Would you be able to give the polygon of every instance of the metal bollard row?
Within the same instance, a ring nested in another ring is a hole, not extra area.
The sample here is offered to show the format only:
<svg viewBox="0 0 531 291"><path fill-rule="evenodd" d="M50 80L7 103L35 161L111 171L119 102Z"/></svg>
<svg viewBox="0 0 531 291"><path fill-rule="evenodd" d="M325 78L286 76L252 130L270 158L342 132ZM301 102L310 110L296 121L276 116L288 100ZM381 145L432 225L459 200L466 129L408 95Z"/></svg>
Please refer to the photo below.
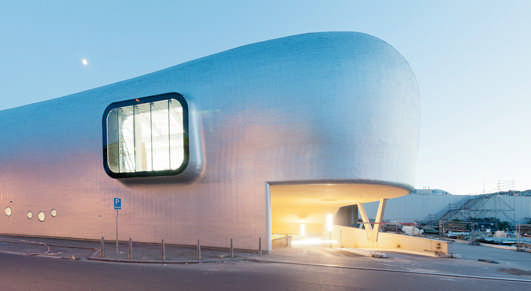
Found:
<svg viewBox="0 0 531 291"><path fill-rule="evenodd" d="M198 240L195 249L195 259L199 261L203 259L203 255L202 253L200 240ZM134 259L133 241L131 237L129 237L128 246L128 259ZM165 240L163 238L160 245L161 247L161 261L167 261ZM103 235L100 242L100 248L99 257L105 257L105 241ZM235 258L234 242L232 237L230 240L229 257L231 258ZM259 256L263 256L262 239L260 236L258 239L258 248L257 253Z"/></svg>

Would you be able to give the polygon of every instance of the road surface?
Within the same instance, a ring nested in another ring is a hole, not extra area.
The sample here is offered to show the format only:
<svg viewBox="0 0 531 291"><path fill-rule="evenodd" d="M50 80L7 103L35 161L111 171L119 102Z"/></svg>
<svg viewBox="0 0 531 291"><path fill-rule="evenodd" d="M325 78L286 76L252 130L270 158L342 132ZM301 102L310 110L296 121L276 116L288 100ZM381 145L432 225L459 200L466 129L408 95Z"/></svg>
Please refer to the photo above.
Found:
<svg viewBox="0 0 531 291"><path fill-rule="evenodd" d="M286 264L245 262L233 262L214 264L180 265L159 265L107 263L84 261L74 261L41 257L0 254L0 290L7 290L306 290L469 290L531 290L531 282L526 282L461 278L371 270L348 269Z"/></svg>

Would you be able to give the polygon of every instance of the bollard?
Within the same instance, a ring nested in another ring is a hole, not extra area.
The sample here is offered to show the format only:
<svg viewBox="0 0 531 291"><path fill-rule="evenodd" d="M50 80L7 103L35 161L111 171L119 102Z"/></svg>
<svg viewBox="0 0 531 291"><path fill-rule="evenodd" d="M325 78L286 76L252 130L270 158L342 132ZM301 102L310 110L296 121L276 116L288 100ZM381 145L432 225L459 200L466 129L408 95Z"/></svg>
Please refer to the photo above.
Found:
<svg viewBox="0 0 531 291"><path fill-rule="evenodd" d="M517 226L517 232L516 234L517 238L516 236L517 242L516 247L516 251L520 251L520 235L521 227L519 223Z"/></svg>
<svg viewBox="0 0 531 291"><path fill-rule="evenodd" d="M262 248L261 237L259 237L259 256L262 256Z"/></svg>
<svg viewBox="0 0 531 291"><path fill-rule="evenodd" d="M201 260L201 251L200 240L198 240L197 242L196 253L197 258L196 256L197 261L198 260Z"/></svg>
<svg viewBox="0 0 531 291"><path fill-rule="evenodd" d="M166 260L166 256L165 245L164 239L162 239L161 244L161 260L165 261Z"/></svg>
<svg viewBox="0 0 531 291"><path fill-rule="evenodd" d="M230 242L230 257L233 258L234 258L234 251L233 244L233 240L231 237Z"/></svg>
<svg viewBox="0 0 531 291"><path fill-rule="evenodd" d="M105 256L104 243L104 238L102 235L100 245L100 257L104 257Z"/></svg>
<svg viewBox="0 0 531 291"><path fill-rule="evenodd" d="M133 247L132 238L129 238L129 242L128 255L128 259L132 259L133 257Z"/></svg>

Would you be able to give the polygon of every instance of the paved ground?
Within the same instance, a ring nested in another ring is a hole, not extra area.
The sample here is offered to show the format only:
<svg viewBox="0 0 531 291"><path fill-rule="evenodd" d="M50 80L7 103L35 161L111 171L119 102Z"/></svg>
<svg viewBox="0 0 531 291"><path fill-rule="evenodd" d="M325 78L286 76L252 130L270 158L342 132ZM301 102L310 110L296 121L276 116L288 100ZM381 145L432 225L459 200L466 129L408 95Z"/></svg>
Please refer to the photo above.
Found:
<svg viewBox="0 0 531 291"><path fill-rule="evenodd" d="M454 253L458 255L461 259L470 260L478 260L478 259L495 261L505 266L519 268L527 269L531 271L531 253L527 252L518 252L511 250L500 249L492 247L478 246L458 243L454 243L452 246Z"/></svg>
<svg viewBox="0 0 531 291"><path fill-rule="evenodd" d="M124 264L83 261L55 260L47 258L0 254L0 280L4 290L486 290L528 290L531 284L526 282L517 282L447 277L362 270L341 269L293 265L244 262L233 262L216 264L166 265Z"/></svg>
<svg viewBox="0 0 531 291"><path fill-rule="evenodd" d="M160 244L133 243L132 257L129 259L128 243L120 243L119 248L119 252L116 251L116 246L115 242L105 242L104 247L103 257L101 256L100 247L100 242L90 241L77 241L60 239L23 237L0 235L0 252L25 255L41 255L60 258L86 258L94 260L121 261L155 262L161 260L162 253ZM176 263L193 262L197 261L197 250L195 246L186 247L170 245L165 245L166 262L171 263ZM217 250L202 247L201 250L201 259L213 261L226 260L231 260L230 254L228 250ZM235 250L234 256L236 260L243 258L257 257L258 253L242 252Z"/></svg>
<svg viewBox="0 0 531 291"><path fill-rule="evenodd" d="M461 259L423 257L399 254L387 254L388 258L375 258L359 255L348 250L313 248L279 249L271 255L260 257L254 254L239 254L241 261L219 260L215 263L187 264L150 264L112 263L87 260L92 255L97 254L98 243L4 237L0 237L0 280L3 290L157 290L377 290L531 290L531 254L483 247L455 244L454 251L461 255ZM159 255L156 246L138 246L139 258L152 259ZM179 251L176 247L174 254L182 254L188 257L191 249ZM498 262L494 263L482 262L477 259Z"/></svg>
<svg viewBox="0 0 531 291"><path fill-rule="evenodd" d="M98 244L94 242L78 241L56 239L36 238L26 237L8 236L0 235L0 252L4 253L24 255L28 256L37 255L41 255L58 258L87 258L98 250Z"/></svg>
<svg viewBox="0 0 531 291"><path fill-rule="evenodd" d="M258 258L263 261L288 262L294 262L306 264L315 264L341 266L370 269L390 270L407 273L412 272L428 274L451 274L480 277L508 278L529 280L531 285L531 253L524 253L487 247L455 244L453 248L459 258L437 258L395 253L386 253L387 258L375 258L360 256L355 253L347 254L349 250L344 250L317 248L283 249L277 250L271 255Z"/></svg>

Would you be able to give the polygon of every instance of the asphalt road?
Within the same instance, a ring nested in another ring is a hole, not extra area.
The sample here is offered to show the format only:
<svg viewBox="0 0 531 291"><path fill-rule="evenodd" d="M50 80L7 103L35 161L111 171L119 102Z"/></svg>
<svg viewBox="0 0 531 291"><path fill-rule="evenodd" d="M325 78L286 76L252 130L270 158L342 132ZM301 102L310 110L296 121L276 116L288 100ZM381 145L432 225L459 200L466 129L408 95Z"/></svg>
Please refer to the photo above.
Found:
<svg viewBox="0 0 531 291"><path fill-rule="evenodd" d="M122 264L81 261L4 254L0 254L0 290L7 290L306 290L469 290L531 290L531 283L494 280L443 277L439 276L347 269L266 263L236 262L213 264L185 265L172 265Z"/></svg>

